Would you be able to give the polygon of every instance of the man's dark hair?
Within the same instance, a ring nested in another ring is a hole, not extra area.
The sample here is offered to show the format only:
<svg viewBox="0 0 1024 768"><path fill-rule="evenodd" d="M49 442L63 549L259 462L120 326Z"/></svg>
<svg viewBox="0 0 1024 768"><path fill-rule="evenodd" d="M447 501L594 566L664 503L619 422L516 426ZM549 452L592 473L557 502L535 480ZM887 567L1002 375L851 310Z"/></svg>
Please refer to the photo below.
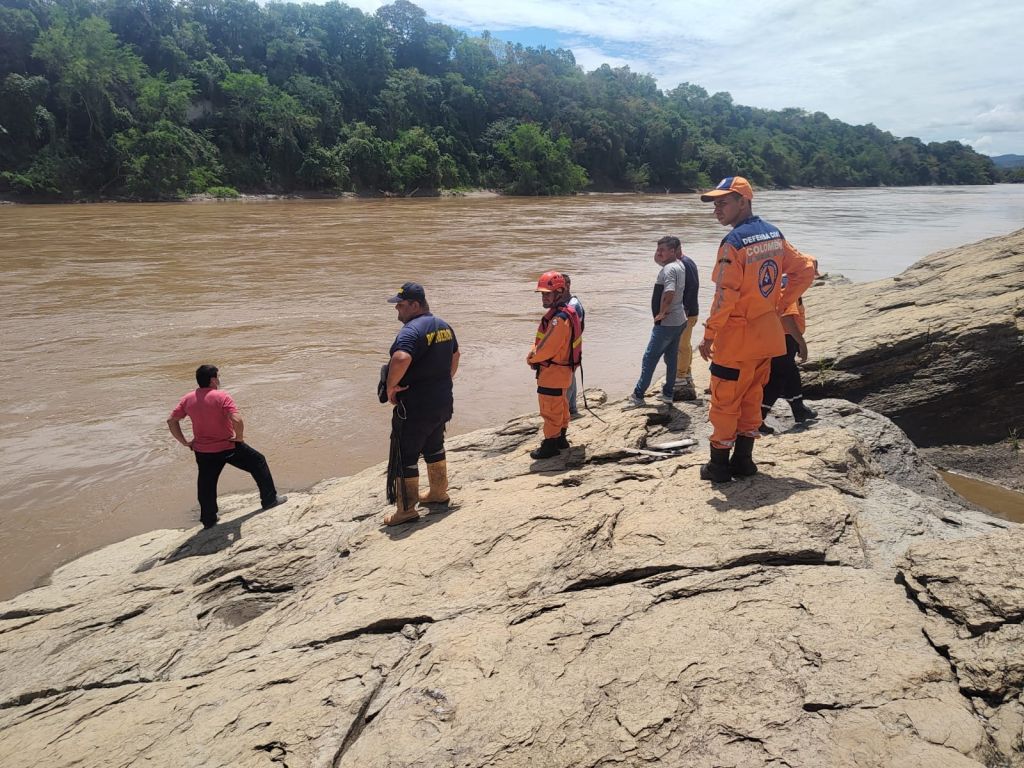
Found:
<svg viewBox="0 0 1024 768"><path fill-rule="evenodd" d="M196 376L197 384L202 388L209 387L211 379L218 377L219 371L216 366L203 364L196 369Z"/></svg>
<svg viewBox="0 0 1024 768"><path fill-rule="evenodd" d="M565 281L566 287L567 292L571 290L571 280L570 275L566 273L561 273Z"/></svg>
<svg viewBox="0 0 1024 768"><path fill-rule="evenodd" d="M667 236L660 238L657 242L657 246L668 246L674 251L681 251L681 241L676 236Z"/></svg>

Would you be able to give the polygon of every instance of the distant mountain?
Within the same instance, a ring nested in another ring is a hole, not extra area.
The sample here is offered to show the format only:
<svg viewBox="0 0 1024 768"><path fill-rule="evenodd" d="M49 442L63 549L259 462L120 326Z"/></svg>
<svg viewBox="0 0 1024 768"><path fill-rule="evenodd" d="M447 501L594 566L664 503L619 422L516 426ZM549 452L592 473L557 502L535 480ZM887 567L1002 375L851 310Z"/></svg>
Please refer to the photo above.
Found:
<svg viewBox="0 0 1024 768"><path fill-rule="evenodd" d="M991 158L996 167L1006 169L1020 168L1024 167L1024 155L1008 154L997 156Z"/></svg>

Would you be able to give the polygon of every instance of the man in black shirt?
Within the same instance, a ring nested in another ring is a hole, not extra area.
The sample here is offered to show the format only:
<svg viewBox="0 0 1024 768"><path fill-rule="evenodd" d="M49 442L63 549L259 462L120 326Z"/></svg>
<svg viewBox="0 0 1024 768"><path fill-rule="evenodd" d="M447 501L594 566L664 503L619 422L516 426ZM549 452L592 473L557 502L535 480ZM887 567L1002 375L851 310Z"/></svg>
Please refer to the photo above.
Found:
<svg viewBox="0 0 1024 768"><path fill-rule="evenodd" d="M449 499L444 438L445 426L453 414L452 380L457 371L460 354L454 331L445 321L431 314L422 285L408 281L388 302L396 305L398 316L403 325L392 346L386 384L388 401L394 406L392 426L392 450L389 465L389 500L396 501L396 510L385 516L385 524L394 525L417 520L416 501L446 503ZM429 491L420 496L418 461L422 454L428 470Z"/></svg>

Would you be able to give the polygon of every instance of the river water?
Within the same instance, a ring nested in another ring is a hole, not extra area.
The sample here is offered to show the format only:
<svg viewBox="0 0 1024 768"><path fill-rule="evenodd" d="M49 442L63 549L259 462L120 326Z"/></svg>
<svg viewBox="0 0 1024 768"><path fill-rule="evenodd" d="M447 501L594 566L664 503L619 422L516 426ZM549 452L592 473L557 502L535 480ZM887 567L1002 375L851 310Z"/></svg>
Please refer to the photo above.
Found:
<svg viewBox="0 0 1024 768"><path fill-rule="evenodd" d="M532 374L523 361L542 310L533 288L538 274L551 268L568 272L587 309L586 383L622 398L635 381L649 330L649 292L657 270L652 258L657 238L675 233L701 268L703 307L708 304L711 263L723 230L696 196L593 195L561 199L473 198L303 201L240 201L197 204L0 206L2 381L0 396L0 600L30 587L58 565L98 546L153 529L196 525L195 460L167 434L165 419L179 397L194 386L193 371L200 362L220 365L223 386L234 395L246 420L246 440L267 455L280 490L303 488L328 477L348 474L386 459L389 410L375 400L376 373L399 326L387 298L407 279L424 282L432 308L455 327L462 351L452 432L460 434L537 408ZM755 211L776 224L799 249L818 257L822 272L841 272L857 282L892 276L930 252L1005 233L1024 225L1024 185L977 187L766 192L757 194ZM248 476L229 468L221 478L220 492L254 490Z"/></svg>

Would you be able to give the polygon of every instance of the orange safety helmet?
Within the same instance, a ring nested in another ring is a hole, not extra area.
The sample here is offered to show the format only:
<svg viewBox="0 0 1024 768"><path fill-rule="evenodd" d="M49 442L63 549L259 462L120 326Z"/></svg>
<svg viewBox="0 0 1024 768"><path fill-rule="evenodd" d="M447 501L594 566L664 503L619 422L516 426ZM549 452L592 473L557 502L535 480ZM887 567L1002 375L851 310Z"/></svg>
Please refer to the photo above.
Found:
<svg viewBox="0 0 1024 768"><path fill-rule="evenodd" d="M549 271L541 275L538 281L535 292L558 292L566 289L566 280L562 273L555 271Z"/></svg>

